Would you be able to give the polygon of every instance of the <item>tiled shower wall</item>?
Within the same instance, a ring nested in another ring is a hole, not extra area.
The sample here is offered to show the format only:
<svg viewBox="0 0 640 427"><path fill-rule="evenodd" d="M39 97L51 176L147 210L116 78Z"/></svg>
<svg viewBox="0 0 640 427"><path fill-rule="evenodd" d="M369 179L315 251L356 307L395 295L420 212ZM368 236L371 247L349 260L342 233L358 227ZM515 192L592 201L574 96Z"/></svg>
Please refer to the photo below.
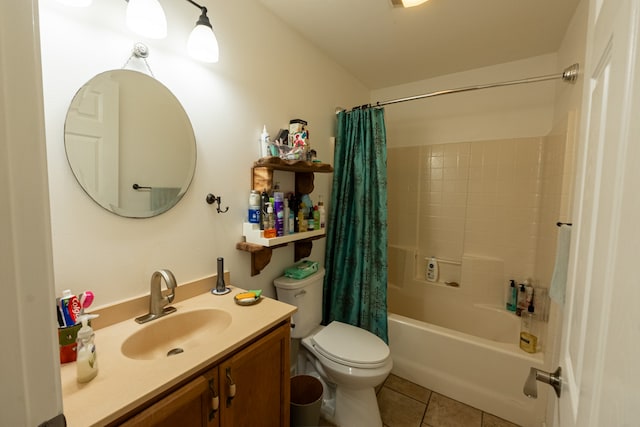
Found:
<svg viewBox="0 0 640 427"><path fill-rule="evenodd" d="M559 212L555 208L561 201L554 186L562 186L562 160L547 169L552 172L544 175L543 161L553 162L564 149L564 138L559 135L554 137L524 138L393 148L388 149L389 229L389 242L391 247L417 251L421 262L425 257L433 255L448 260L461 261L463 254L495 258L505 261L504 281L512 277L520 280L536 276L536 258L538 250L539 222L542 217L547 220ZM390 280L400 280L397 251L390 251ZM414 274L419 276L424 266L418 265ZM540 216L543 199L547 204L542 210L548 214ZM551 244L554 234L545 241ZM543 182L547 190L543 198Z"/></svg>

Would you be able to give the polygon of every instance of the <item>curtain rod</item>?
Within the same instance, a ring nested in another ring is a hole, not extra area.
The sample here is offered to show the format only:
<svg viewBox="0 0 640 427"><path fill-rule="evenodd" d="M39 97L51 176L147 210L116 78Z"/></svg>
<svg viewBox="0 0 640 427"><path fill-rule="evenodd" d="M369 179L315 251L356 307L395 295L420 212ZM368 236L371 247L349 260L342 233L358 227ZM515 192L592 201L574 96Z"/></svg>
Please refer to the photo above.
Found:
<svg viewBox="0 0 640 427"><path fill-rule="evenodd" d="M470 86L445 90L441 90L424 94L384 101L378 101L375 105L369 104L354 107L353 109L366 108L373 106L378 107L404 102L444 95L471 91L490 88L540 82L551 80L561 79L566 82L573 83L577 80L579 69L579 64L575 63L568 67L560 74L554 74L527 78L509 81ZM346 111L342 108L338 107L336 110L336 114L342 111Z"/></svg>

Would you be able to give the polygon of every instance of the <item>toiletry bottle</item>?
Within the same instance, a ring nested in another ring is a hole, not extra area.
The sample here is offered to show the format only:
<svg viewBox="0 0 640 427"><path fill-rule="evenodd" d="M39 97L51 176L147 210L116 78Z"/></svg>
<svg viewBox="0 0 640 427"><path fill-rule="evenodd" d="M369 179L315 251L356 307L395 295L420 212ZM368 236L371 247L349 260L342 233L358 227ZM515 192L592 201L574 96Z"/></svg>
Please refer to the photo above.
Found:
<svg viewBox="0 0 640 427"><path fill-rule="evenodd" d="M520 348L529 353L534 353L537 351L538 337L538 323L535 317L534 309L533 305L529 305L527 310L522 312L521 316L522 318L521 323L520 344Z"/></svg>
<svg viewBox="0 0 640 427"><path fill-rule="evenodd" d="M304 212L303 211L302 206L300 206L298 212L298 226L299 232L306 232L307 230L307 221L304 216Z"/></svg>
<svg viewBox="0 0 640 427"><path fill-rule="evenodd" d="M516 306L516 315L521 316L521 314L527 310L526 301L526 288L525 284L521 284L519 285L518 286L518 292Z"/></svg>
<svg viewBox="0 0 640 427"><path fill-rule="evenodd" d="M295 233L299 232L298 214L299 210L299 204L298 200L295 195L296 194L291 194L289 203L290 209L290 221L293 216L293 227L294 228L290 228L290 233ZM290 226L291 227L291 223Z"/></svg>
<svg viewBox="0 0 640 427"><path fill-rule="evenodd" d="M534 307L534 302L533 304L534 298L534 289L532 285L526 283L525 288L525 301L524 305L528 308L530 307Z"/></svg>
<svg viewBox="0 0 640 427"><path fill-rule="evenodd" d="M294 211L290 206L289 208L287 218L287 225L288 223L287 230L288 234L292 234L295 233L295 227L296 229L295 222L295 215Z"/></svg>
<svg viewBox="0 0 640 427"><path fill-rule="evenodd" d="M77 381L80 383L85 383L91 381L97 375L98 371L96 348L94 342L95 333L88 323L90 319L97 317L97 315L90 315L86 314L81 316L82 327L77 334L77 357L76 361L77 375Z"/></svg>
<svg viewBox="0 0 640 427"><path fill-rule="evenodd" d="M319 196L318 204L319 218L319 227L321 228L325 228L326 224L326 214L322 198L322 196Z"/></svg>
<svg viewBox="0 0 640 427"><path fill-rule="evenodd" d="M272 154L270 154L269 140L270 138L268 133L266 129L266 125L263 125L263 130L260 136L261 157L268 157Z"/></svg>
<svg viewBox="0 0 640 427"><path fill-rule="evenodd" d="M307 229L308 231L312 231L315 230L315 226L314 211L312 207L310 207L308 216L307 225Z"/></svg>
<svg viewBox="0 0 640 427"><path fill-rule="evenodd" d="M431 256L427 263L426 276L426 280L432 282L436 282L438 279L438 262L435 256Z"/></svg>
<svg viewBox="0 0 640 427"><path fill-rule="evenodd" d="M508 311L515 312L516 310L518 290L516 286L515 280L511 279L510 281L510 285L508 289L508 294L507 299L506 308Z"/></svg>
<svg viewBox="0 0 640 427"><path fill-rule="evenodd" d="M289 217L290 213L289 202L288 198L285 197L283 201L284 203L283 227L283 234L286 235L290 234L289 231Z"/></svg>
<svg viewBox="0 0 640 427"><path fill-rule="evenodd" d="M319 229L321 228L320 223L320 215L319 208L316 204L316 206L314 206L313 217L314 219L315 229Z"/></svg>
<svg viewBox="0 0 640 427"><path fill-rule="evenodd" d="M260 230L264 230L265 228L264 227L266 219L267 213L267 205L269 201L269 197L265 189L264 188L261 194L261 199L260 203L261 211Z"/></svg>
<svg viewBox="0 0 640 427"><path fill-rule="evenodd" d="M259 224L260 222L260 202L261 198L259 193L255 190L251 190L249 198L248 219L248 223Z"/></svg>
<svg viewBox="0 0 640 427"><path fill-rule="evenodd" d="M267 212L265 224L264 235L265 238L274 238L277 236L276 232L274 215L273 208L271 203L267 203Z"/></svg>
<svg viewBox="0 0 640 427"><path fill-rule="evenodd" d="M282 192L274 192L274 209L275 223L276 235L279 237L284 236L284 208L283 199L284 197Z"/></svg>

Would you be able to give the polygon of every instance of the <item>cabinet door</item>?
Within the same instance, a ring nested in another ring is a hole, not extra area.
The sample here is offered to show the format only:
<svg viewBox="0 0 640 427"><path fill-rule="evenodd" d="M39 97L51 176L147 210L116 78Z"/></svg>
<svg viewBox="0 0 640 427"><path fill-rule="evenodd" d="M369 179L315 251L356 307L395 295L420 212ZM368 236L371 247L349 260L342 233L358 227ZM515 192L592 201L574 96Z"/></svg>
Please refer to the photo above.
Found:
<svg viewBox="0 0 640 427"><path fill-rule="evenodd" d="M157 402L126 421L121 425L127 427L174 427L178 426L185 427L219 427L219 412L213 411L214 399L217 395L218 380L216 367L172 393Z"/></svg>
<svg viewBox="0 0 640 427"><path fill-rule="evenodd" d="M289 368L289 324L287 323L225 361L219 366L220 386L221 426L241 426L264 427L289 426L289 403L290 399Z"/></svg>

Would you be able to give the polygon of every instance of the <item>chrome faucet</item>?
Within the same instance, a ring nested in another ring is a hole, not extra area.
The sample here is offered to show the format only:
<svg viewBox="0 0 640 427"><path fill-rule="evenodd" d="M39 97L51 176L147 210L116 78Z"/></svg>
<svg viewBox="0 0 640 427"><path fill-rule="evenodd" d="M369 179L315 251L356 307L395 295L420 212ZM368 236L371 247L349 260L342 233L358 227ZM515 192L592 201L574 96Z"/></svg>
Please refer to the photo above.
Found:
<svg viewBox="0 0 640 427"><path fill-rule="evenodd" d="M176 311L176 307L168 306L174 300L175 294L175 289L177 285L176 280L172 272L165 269L155 271L152 275L150 283L150 304L149 313L135 319L136 322L142 324L161 317ZM170 291L169 295L163 296L161 289L161 282L163 278L167 287Z"/></svg>

